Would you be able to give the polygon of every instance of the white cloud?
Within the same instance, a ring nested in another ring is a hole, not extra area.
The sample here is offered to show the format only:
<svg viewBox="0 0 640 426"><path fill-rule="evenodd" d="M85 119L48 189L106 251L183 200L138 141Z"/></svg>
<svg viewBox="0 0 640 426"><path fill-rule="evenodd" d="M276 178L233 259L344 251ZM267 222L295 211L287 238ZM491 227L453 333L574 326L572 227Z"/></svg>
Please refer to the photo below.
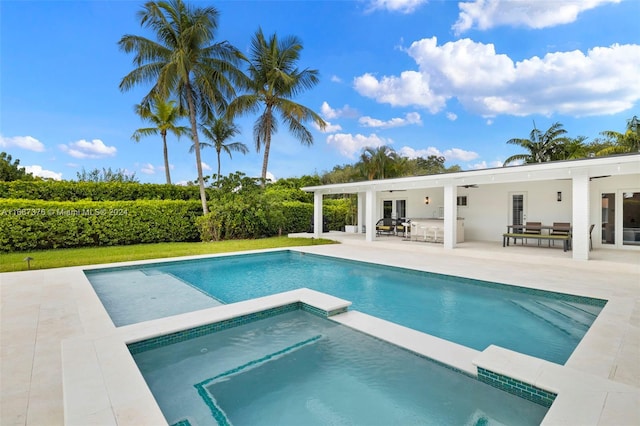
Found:
<svg viewBox="0 0 640 426"><path fill-rule="evenodd" d="M354 109L346 105L339 109L335 109L329 106L329 105L326 101L321 104L321 114L325 119L329 120L337 118L354 118L358 116L358 112Z"/></svg>
<svg viewBox="0 0 640 426"><path fill-rule="evenodd" d="M26 172L38 177L46 178L56 180L62 180L62 173L59 173L48 170L43 169L41 165L33 165L31 166L25 166L24 168Z"/></svg>
<svg viewBox="0 0 640 426"><path fill-rule="evenodd" d="M151 175L155 174L156 170L154 166L152 164L148 163L141 165L141 172L145 174Z"/></svg>
<svg viewBox="0 0 640 426"><path fill-rule="evenodd" d="M449 121L453 121L457 120L458 116L454 113L450 112L447 112L446 115L447 119L451 120Z"/></svg>
<svg viewBox="0 0 640 426"><path fill-rule="evenodd" d="M417 112L406 113L405 118L393 118L387 121L384 121L367 116L361 117L358 122L365 127L388 128L401 127L413 124L422 125L422 121L420 116Z"/></svg>
<svg viewBox="0 0 640 426"><path fill-rule="evenodd" d="M446 102L446 96L442 96L431 90L429 82L431 76L427 73L422 73L414 71L403 71L399 77L391 76L392 77L384 76L379 80L371 74L367 73L354 79L354 87L357 92L364 96L375 99L381 103L387 103L393 106L408 106L413 105L427 108L433 113L437 112L443 108Z"/></svg>
<svg viewBox="0 0 640 426"><path fill-rule="evenodd" d="M276 182L277 180L277 179L274 174L268 171L267 171L266 175L266 179L271 181L272 182Z"/></svg>
<svg viewBox="0 0 640 426"><path fill-rule="evenodd" d="M367 11L383 10L408 14L413 12L422 5L427 3L427 0L371 0Z"/></svg>
<svg viewBox="0 0 640 426"><path fill-rule="evenodd" d="M327 139L327 143L336 147L341 154L352 159L366 147L371 147L376 148L385 145L389 145L393 143L392 139L382 138L374 134L367 136L359 134L354 135L341 133L328 136Z"/></svg>
<svg viewBox="0 0 640 426"><path fill-rule="evenodd" d="M338 83L342 83L342 79L339 77L335 75L332 75L330 79L331 82Z"/></svg>
<svg viewBox="0 0 640 426"><path fill-rule="evenodd" d="M90 142L85 140L70 143L66 145L59 145L59 148L64 152L75 158L82 159L94 159L108 157L112 157L116 155L117 149L115 146L106 146L102 140L98 139L95 139Z"/></svg>
<svg viewBox="0 0 640 426"><path fill-rule="evenodd" d="M35 138L31 136L25 136L5 137L0 134L0 147L5 148L20 148L28 150L37 152L41 152L45 151L45 146L39 141Z"/></svg>
<svg viewBox="0 0 640 426"><path fill-rule="evenodd" d="M468 161L478 158L478 153L457 148L451 148L453 149L448 149L443 152L444 157L449 161L455 160Z"/></svg>
<svg viewBox="0 0 640 426"><path fill-rule="evenodd" d="M485 30L500 26L524 27L538 29L574 22L580 13L607 3L619 3L621 0L573 0L551 1L529 0L475 0L473 1L462 2L458 4L460 11L459 18L452 28L457 35L473 28L481 30Z"/></svg>
<svg viewBox="0 0 640 426"><path fill-rule="evenodd" d="M429 147L425 149L421 149L417 150L411 147L405 146L398 150L398 152L401 156L406 157L410 159L415 159L420 157L425 158L433 155L438 156L442 156L442 153L437 148L433 147Z"/></svg>
<svg viewBox="0 0 640 426"><path fill-rule="evenodd" d="M460 160L463 161L469 161L478 158L478 153L471 151L467 151L457 148L448 149L444 151L441 151L434 147L429 147L425 149L421 149L417 150L411 147L405 146L398 150L398 152L402 156L414 159L419 157L426 158L433 155L436 156L443 156L448 161Z"/></svg>
<svg viewBox="0 0 640 426"><path fill-rule="evenodd" d="M314 128L322 133L334 133L339 131L343 129L342 128L341 126L337 124L331 124L330 122L326 121L325 120L326 125L325 125L324 129L322 129L314 122L311 123Z"/></svg>
<svg viewBox="0 0 640 426"><path fill-rule="evenodd" d="M424 107L435 113L444 109L447 99L454 97L467 109L486 117L502 114L521 116L532 114L550 115L556 113L577 116L612 114L630 109L640 98L640 87L637 83L637 77L640 73L640 45L613 45L609 47L595 47L586 53L579 51L549 53L542 58L534 57L515 62L506 55L497 53L493 44L485 44L463 39L438 46L436 37L415 41L406 51L417 63L419 71L404 71L398 76L388 76L378 79L369 73L356 78L354 86L360 94L394 106L413 106Z"/></svg>
<svg viewBox="0 0 640 426"><path fill-rule="evenodd" d="M207 163L203 162L201 162L201 164L203 171L211 171L212 169Z"/></svg>

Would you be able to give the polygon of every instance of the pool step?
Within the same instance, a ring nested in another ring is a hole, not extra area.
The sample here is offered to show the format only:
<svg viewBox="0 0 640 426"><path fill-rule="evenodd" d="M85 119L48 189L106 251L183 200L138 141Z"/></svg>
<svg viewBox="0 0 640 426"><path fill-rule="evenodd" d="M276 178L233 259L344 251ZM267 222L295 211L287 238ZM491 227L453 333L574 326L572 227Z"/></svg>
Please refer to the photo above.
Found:
<svg viewBox="0 0 640 426"><path fill-rule="evenodd" d="M537 301L518 301L512 300L511 302L528 313L550 325L568 335L580 339L589 327L591 323L585 323L574 319L561 312L551 305L541 303Z"/></svg>
<svg viewBox="0 0 640 426"><path fill-rule="evenodd" d="M546 308L565 316L571 320L576 322L588 328L593 322L597 316L597 314L585 310L581 307L564 301L537 301L537 303L546 307Z"/></svg>

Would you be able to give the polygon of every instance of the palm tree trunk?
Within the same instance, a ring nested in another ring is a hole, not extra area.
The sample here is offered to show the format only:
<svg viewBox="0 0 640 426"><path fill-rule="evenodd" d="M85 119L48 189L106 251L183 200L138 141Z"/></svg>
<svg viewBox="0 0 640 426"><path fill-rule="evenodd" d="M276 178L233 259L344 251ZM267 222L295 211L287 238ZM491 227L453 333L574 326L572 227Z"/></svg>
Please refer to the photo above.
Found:
<svg viewBox="0 0 640 426"><path fill-rule="evenodd" d="M162 131L163 145L164 161L165 171L166 181L168 185L171 185L171 181L169 167L168 155L168 151L166 139L166 131Z"/></svg>
<svg viewBox="0 0 640 426"><path fill-rule="evenodd" d="M271 135L272 134L268 133L265 135L264 154L263 159L262 172L261 176L262 178L261 187L264 188L266 184L266 177L268 164L268 160L270 148Z"/></svg>
<svg viewBox="0 0 640 426"><path fill-rule="evenodd" d="M220 177L221 171L220 150L220 149L218 149L216 150L217 154L217 181L216 185L219 189L220 187L220 183L221 175Z"/></svg>
<svg viewBox="0 0 640 426"><path fill-rule="evenodd" d="M203 176L199 141L198 136L194 101L191 94L190 84L186 84L187 99L189 108L189 115L192 132L196 162L201 202L202 202L203 214L207 214L209 212L208 208Z"/></svg>
<svg viewBox="0 0 640 426"><path fill-rule="evenodd" d="M265 127L266 127L264 148L264 152L262 170L261 179L262 177L261 186L263 189L266 185L266 179L268 164L268 160L270 151L271 133L271 108L267 107L268 111L265 112L265 114L268 114L267 122Z"/></svg>

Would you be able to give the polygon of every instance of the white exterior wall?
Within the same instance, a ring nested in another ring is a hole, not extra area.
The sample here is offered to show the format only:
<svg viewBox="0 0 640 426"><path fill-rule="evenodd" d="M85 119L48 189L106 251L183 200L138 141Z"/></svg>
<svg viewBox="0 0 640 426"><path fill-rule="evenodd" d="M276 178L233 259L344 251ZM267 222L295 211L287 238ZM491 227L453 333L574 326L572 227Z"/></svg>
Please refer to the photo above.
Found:
<svg viewBox="0 0 640 426"><path fill-rule="evenodd" d="M382 192L378 194L378 203L376 211L376 216L378 219L383 217L383 200L406 200L407 218L431 218L438 217L438 207L444 207L444 198L442 188L434 188L432 189L425 189L389 192ZM430 196L430 205L424 205L424 197Z"/></svg>
<svg viewBox="0 0 640 426"><path fill-rule="evenodd" d="M465 219L465 241L502 241L502 233L506 232L506 226L511 224L510 209L510 193L521 193L526 194L527 205L526 212L526 220L540 222L546 225L551 225L555 222L572 222L572 187L571 180L559 180L550 182L545 181L511 184L482 185L477 188L458 188L458 196L467 196L467 207L458 207L458 216ZM558 191L562 192L562 202L557 202L557 195Z"/></svg>

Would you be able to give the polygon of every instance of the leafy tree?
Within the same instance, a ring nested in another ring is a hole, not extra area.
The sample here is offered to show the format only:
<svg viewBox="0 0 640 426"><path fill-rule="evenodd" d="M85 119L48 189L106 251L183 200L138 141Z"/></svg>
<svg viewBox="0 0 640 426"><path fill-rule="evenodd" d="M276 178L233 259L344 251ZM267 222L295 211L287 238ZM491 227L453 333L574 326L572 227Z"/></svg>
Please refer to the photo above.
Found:
<svg viewBox="0 0 640 426"><path fill-rule="evenodd" d="M324 185L330 184L343 183L354 182L364 180L362 177L361 169L359 166L351 164L347 164L340 166L336 166L330 171L324 173L321 177L321 183Z"/></svg>
<svg viewBox="0 0 640 426"><path fill-rule="evenodd" d="M444 173L448 170L445 166L445 157L441 156L431 155L426 158L422 157L417 158L416 162L418 169L420 175L428 175Z"/></svg>
<svg viewBox="0 0 640 426"><path fill-rule="evenodd" d="M576 138L566 138L563 143L559 143L553 155L552 160L567 160L583 158L587 157L589 152L588 147L585 143L587 136L580 136Z"/></svg>
<svg viewBox="0 0 640 426"><path fill-rule="evenodd" d="M515 161L522 161L525 163L539 163L551 161L553 160L559 145L565 143L566 139L563 135L567 133L562 124L556 121L544 134L535 127L535 123L529 139L514 138L507 141L508 144L513 144L518 145L529 152L525 154L518 154L511 156L504 161L503 167Z"/></svg>
<svg viewBox="0 0 640 426"><path fill-rule="evenodd" d="M135 106L136 113L145 121L152 123L155 127L141 128L136 130L132 137L138 143L142 137L160 134L162 137L165 173L167 184L171 184L167 143L166 139L167 132L171 132L179 138L181 135L188 134L189 128L182 126L177 126L176 122L181 116L179 109L174 100L168 101L158 96L154 96L150 103L146 104L139 104Z"/></svg>
<svg viewBox="0 0 640 426"><path fill-rule="evenodd" d="M83 167L81 172L76 173L78 182L110 182L133 183L139 183L139 180L135 177L135 173L129 173L125 170L121 169L113 170L109 167L108 169L103 167L102 169L95 168L89 171L85 170Z"/></svg>
<svg viewBox="0 0 640 426"><path fill-rule="evenodd" d="M321 129L327 125L319 115L310 109L291 100L299 93L318 84L318 71L310 69L298 70L297 65L303 45L296 36L287 37L280 41L274 33L267 41L260 28L252 38L249 71L250 80L249 92L234 99L229 106L228 113L232 116L249 112L257 112L262 105L263 109L254 126L254 138L257 151L264 148L262 171L263 186L265 186L272 136L278 129L277 113L288 127L290 132L304 145L312 145L314 136L303 124L312 119Z"/></svg>
<svg viewBox="0 0 640 426"><path fill-rule="evenodd" d="M196 165L203 212L208 212L207 199L204 183L197 123L197 116L206 117L217 111L222 111L226 104L225 100L235 95L235 84L247 84L246 77L237 67L244 56L234 47L226 41L214 43L214 36L218 26L218 11L213 7L191 8L181 0L148 1L138 13L142 27L150 29L156 36L157 42L141 36L131 35L122 36L118 44L125 53L134 53L134 63L136 68L124 77L119 86L122 91L126 91L139 84L145 82L153 84L151 91L142 102L147 103L157 94L167 99L172 93L177 96L180 108L187 110L191 127L191 135L195 148Z"/></svg>
<svg viewBox="0 0 640 426"><path fill-rule="evenodd" d="M597 155L601 156L624 153L640 152L640 120L637 116L633 116L631 119L627 120L627 127L624 134L614 131L604 131L600 133L607 138L609 145L597 152Z"/></svg>
<svg viewBox="0 0 640 426"><path fill-rule="evenodd" d="M220 155L222 151L226 152L232 159L232 151L244 154L248 152L247 146L241 142L225 142L239 133L240 129L231 121L227 117L218 118L212 117L200 125L200 129L205 138L212 142L203 142L199 144L203 147L214 147L217 155L217 186L220 187L221 171L221 160ZM192 152L195 150L195 144L193 144L189 151Z"/></svg>
<svg viewBox="0 0 640 426"><path fill-rule="evenodd" d="M391 148L385 145L376 148L370 147L364 148L360 157L361 169L367 180L380 179L384 179L393 173L393 168L395 164L399 159L398 154Z"/></svg>
<svg viewBox="0 0 640 426"><path fill-rule="evenodd" d="M21 160L17 159L13 160L11 155L10 155L5 152L0 152L0 181L11 182L9 181L24 180L35 180L35 177L31 173L27 173L24 167L19 166Z"/></svg>

